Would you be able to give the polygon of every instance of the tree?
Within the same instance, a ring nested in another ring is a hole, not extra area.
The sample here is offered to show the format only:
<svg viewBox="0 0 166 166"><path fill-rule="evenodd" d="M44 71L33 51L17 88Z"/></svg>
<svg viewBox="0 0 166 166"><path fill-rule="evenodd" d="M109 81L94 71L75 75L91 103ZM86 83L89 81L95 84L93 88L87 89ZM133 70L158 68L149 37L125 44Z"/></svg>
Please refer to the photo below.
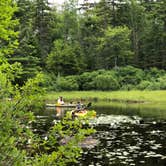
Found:
<svg viewBox="0 0 166 166"><path fill-rule="evenodd" d="M97 12L98 10L94 7L96 7L94 3L92 6L92 8L90 3L86 2L86 3L82 5L83 11L84 9L83 15L81 18L80 35L81 41L80 41L85 57L85 61L87 65L87 70L90 71L97 69L98 55L97 49L98 41L98 37L99 37L103 35L102 26L103 28L103 23L101 23L101 19Z"/></svg>
<svg viewBox="0 0 166 166"><path fill-rule="evenodd" d="M120 65L126 65L128 61L131 57L133 54L130 48L130 38L129 40L130 34L130 30L126 27L120 27L112 28L108 27L105 31L105 33L104 37L100 38L100 44L98 48L100 53L100 56L101 68L109 69L113 67L116 67Z"/></svg>
<svg viewBox="0 0 166 166"><path fill-rule="evenodd" d="M18 42L16 36L17 38L18 32L14 29L17 24L18 24L18 20L17 19L13 19L13 15L14 13L17 9L16 4L11 0L1 0L0 3L0 56L1 62L4 56L8 56L12 54L14 49L18 46Z"/></svg>
<svg viewBox="0 0 166 166"><path fill-rule="evenodd" d="M14 14L15 18L19 19L19 25L17 25L17 29L19 32L18 38L19 42L19 46L17 48L14 53L8 60L10 63L19 62L22 64L23 68L22 76L17 81L17 83L22 84L29 78L35 76L37 71L41 70L40 69L39 65L40 63L40 57L38 57L38 53L37 42L36 34L34 30L34 23L36 14L35 11L35 5L34 1L26 0L18 0L16 1L17 3L18 9Z"/></svg>
<svg viewBox="0 0 166 166"><path fill-rule="evenodd" d="M135 0L129 0L131 1L126 1L127 3L128 13L127 11L128 15L128 23L130 24L128 24L132 31L131 39L132 41L132 46L134 53L134 61L137 65L139 62L139 52L140 52L139 48L141 40L141 35L144 30L145 24L145 8L141 5Z"/></svg>
<svg viewBox="0 0 166 166"><path fill-rule="evenodd" d="M47 59L47 65L48 69L54 73L55 74L69 75L78 74L84 69L84 62L81 49L78 43L69 44L69 43L62 40L57 40L54 42L54 46L52 50Z"/></svg>
<svg viewBox="0 0 166 166"><path fill-rule="evenodd" d="M165 43L166 41L166 23L165 19L166 5L166 1L163 0L159 1L143 2L143 4L146 8L147 16L148 19L147 24L145 28L145 30L142 36L142 39L140 47L141 55L142 59L141 63L144 68L154 67L163 68L165 69L166 57L165 55L166 51Z"/></svg>
<svg viewBox="0 0 166 166"><path fill-rule="evenodd" d="M82 39L80 43L84 53L85 57L85 62L87 65L87 70L91 70L89 71L96 69L97 65L98 55L97 51L98 37L99 37L101 32L100 33L100 28L98 22L98 17L92 15L84 18L83 18L82 22L81 31L81 39Z"/></svg>
<svg viewBox="0 0 166 166"><path fill-rule="evenodd" d="M69 0L65 2L62 9L61 15L63 26L61 30L62 34L63 40L66 40L72 42L75 40L79 41L79 19L81 18L79 18L77 6L78 6L78 0Z"/></svg>
<svg viewBox="0 0 166 166"><path fill-rule="evenodd" d="M37 55L40 59L40 66L43 68L45 68L45 62L46 58L50 51L52 46L52 39L51 30L52 18L51 9L49 5L48 0L35 0L35 23L33 29L35 32L36 37L35 38L37 42Z"/></svg>
<svg viewBox="0 0 166 166"><path fill-rule="evenodd" d="M100 2L92 5L94 7L90 8L90 7L85 8L85 12L82 14L84 15L81 28L81 33L82 39L81 44L83 48L86 58L86 59L88 70L92 70L101 68L101 66L104 67L101 63L104 63L102 62L101 61L102 53L101 52L99 53L97 48L99 44L99 42L98 38L102 38L104 35L104 33L108 27L115 27L120 24L118 24L117 12L119 5L121 5L122 4L118 1L110 0L101 0ZM104 57L102 58L103 60L104 58Z"/></svg>

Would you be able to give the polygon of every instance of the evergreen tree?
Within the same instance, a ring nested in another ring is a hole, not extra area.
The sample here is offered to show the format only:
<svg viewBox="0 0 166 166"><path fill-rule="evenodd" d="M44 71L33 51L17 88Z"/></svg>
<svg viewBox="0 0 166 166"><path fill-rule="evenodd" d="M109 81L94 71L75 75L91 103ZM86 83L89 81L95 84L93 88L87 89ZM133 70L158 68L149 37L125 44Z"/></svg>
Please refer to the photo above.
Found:
<svg viewBox="0 0 166 166"><path fill-rule="evenodd" d="M19 32L19 37L18 35L19 44L18 48L17 48L12 56L8 59L10 63L19 62L22 64L23 68L22 76L17 81L17 83L22 84L24 83L24 81L33 76L34 76L39 69L39 59L37 56L37 47L36 36L33 28L34 22L35 10L34 6L34 2L29 0L18 0L16 1L18 8L18 9L15 13L14 17L18 19L19 19L19 26L18 24L17 29Z"/></svg>
<svg viewBox="0 0 166 166"><path fill-rule="evenodd" d="M148 16L148 23L145 29L142 39L142 44L140 47L142 59L142 65L144 68L151 67L165 68L166 60L166 49L165 45L166 41L166 22L165 18L166 8L166 1L162 0L160 1L152 1L148 2L144 1L143 4L146 8L147 18Z"/></svg>
<svg viewBox="0 0 166 166"><path fill-rule="evenodd" d="M35 0L35 18L34 31L36 32L37 50L37 55L40 59L40 66L43 68L45 68L45 62L46 58L50 51L52 46L52 41L51 28L52 20L51 9L49 5L48 0Z"/></svg>

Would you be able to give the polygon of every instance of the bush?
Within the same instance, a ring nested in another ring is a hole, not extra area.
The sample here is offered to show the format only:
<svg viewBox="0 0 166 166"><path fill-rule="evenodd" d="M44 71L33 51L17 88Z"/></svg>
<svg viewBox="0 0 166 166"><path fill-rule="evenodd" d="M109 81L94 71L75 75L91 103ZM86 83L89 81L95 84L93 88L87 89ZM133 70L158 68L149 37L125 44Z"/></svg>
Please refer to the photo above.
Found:
<svg viewBox="0 0 166 166"><path fill-rule="evenodd" d="M150 89L148 90L166 89L166 78L165 71L163 70L159 70L155 68L151 68L150 70L142 71L144 70L140 69L130 66L125 66L127 67L122 67L110 70L105 70L103 69L91 72L85 72L81 75L69 76L64 77L56 76L53 74L45 74L45 81L44 85L47 89L48 90L53 90L57 91L70 90L68 91L75 90L117 90L119 89L124 90L128 90L137 89L141 90Z"/></svg>
<svg viewBox="0 0 166 166"><path fill-rule="evenodd" d="M130 90L135 89L135 86L131 84L126 84L128 85L123 85L121 88L121 90Z"/></svg>
<svg viewBox="0 0 166 166"><path fill-rule="evenodd" d="M149 85L150 87L151 82L149 81L143 80L145 81L141 81L141 82L136 88L140 90L144 90L148 88Z"/></svg>
<svg viewBox="0 0 166 166"><path fill-rule="evenodd" d="M79 87L76 79L76 76L69 76L65 77L58 77L56 82L56 86L57 90L61 91L66 90L70 90L68 91L74 90L78 90Z"/></svg>
<svg viewBox="0 0 166 166"><path fill-rule="evenodd" d="M52 74L46 73L44 75L44 80L43 85L48 91L52 91L57 90L56 84L57 76L55 76L55 75L51 73Z"/></svg>
<svg viewBox="0 0 166 166"><path fill-rule="evenodd" d="M160 90L161 84L160 82L153 81L149 82L151 81L145 81L147 80L143 81L137 86L137 89L142 90Z"/></svg>
<svg viewBox="0 0 166 166"><path fill-rule="evenodd" d="M165 75L162 77L158 78L157 82L158 81L160 85L160 89L162 90L166 90L166 75Z"/></svg>
<svg viewBox="0 0 166 166"><path fill-rule="evenodd" d="M119 88L119 84L117 80L115 78L114 79L112 75L99 75L95 78L96 88L99 90L117 90Z"/></svg>
<svg viewBox="0 0 166 166"><path fill-rule="evenodd" d="M91 90L96 88L96 86L94 80L98 74L98 71L93 71L95 72L86 72L79 76L78 81L80 91L81 90Z"/></svg>
<svg viewBox="0 0 166 166"><path fill-rule="evenodd" d="M151 81L149 80L155 81L159 78L163 76L165 73L165 71L164 70L160 70L154 67L152 68L151 68L148 70L146 70L146 78L144 79Z"/></svg>
<svg viewBox="0 0 166 166"><path fill-rule="evenodd" d="M125 66L127 67L118 68L120 69L116 70L116 74L118 78L119 76L119 82L121 86L128 85L126 84L136 85L140 83L144 76L144 72L141 69L135 68L131 66Z"/></svg>
<svg viewBox="0 0 166 166"><path fill-rule="evenodd" d="M151 82L150 85L145 89L150 90L160 90L160 83L158 82Z"/></svg>
<svg viewBox="0 0 166 166"><path fill-rule="evenodd" d="M7 77L7 74L5 74L0 71L0 99L1 99L5 97L10 97L10 96L13 92L13 88L11 83Z"/></svg>

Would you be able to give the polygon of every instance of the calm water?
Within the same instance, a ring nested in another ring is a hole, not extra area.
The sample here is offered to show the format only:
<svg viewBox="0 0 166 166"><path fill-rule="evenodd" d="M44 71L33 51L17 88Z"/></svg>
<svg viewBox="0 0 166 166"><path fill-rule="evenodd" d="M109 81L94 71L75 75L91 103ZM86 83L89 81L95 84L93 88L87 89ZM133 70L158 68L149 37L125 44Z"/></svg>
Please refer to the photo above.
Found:
<svg viewBox="0 0 166 166"><path fill-rule="evenodd" d="M122 107L99 105L95 107L95 103L93 109L97 110L97 117L90 122L94 127L98 131L91 137L95 140L97 140L97 144L92 146L85 147L84 152L77 165L84 166L122 166L120 165L130 166L128 165L134 166L134 165L138 166L142 165L147 166L166 166L166 125L165 110L144 110L139 107L135 109L131 108L127 105ZM47 109L47 110L37 115L38 121L36 125L36 130L42 134L44 134L52 124L53 121L58 120L65 114L65 110L61 110Z"/></svg>

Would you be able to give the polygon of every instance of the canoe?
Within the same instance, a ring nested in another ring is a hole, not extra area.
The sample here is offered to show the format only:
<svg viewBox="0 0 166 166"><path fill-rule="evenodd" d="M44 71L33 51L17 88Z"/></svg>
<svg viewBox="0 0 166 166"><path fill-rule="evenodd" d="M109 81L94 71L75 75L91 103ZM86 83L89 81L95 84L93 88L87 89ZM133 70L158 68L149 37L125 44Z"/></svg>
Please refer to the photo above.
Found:
<svg viewBox="0 0 166 166"><path fill-rule="evenodd" d="M86 113L89 111L84 110L86 111L81 111L73 114L78 117L82 117L88 114Z"/></svg>
<svg viewBox="0 0 166 166"><path fill-rule="evenodd" d="M75 108L77 104L66 104L62 105L56 104L46 104L46 107L64 107Z"/></svg>
<svg viewBox="0 0 166 166"><path fill-rule="evenodd" d="M93 118L91 117L96 117L96 111L92 110L93 111L86 110L82 110L84 111L76 112L75 111L74 116L79 117L83 117L87 115L87 116ZM71 114L72 116L72 112L71 110Z"/></svg>

